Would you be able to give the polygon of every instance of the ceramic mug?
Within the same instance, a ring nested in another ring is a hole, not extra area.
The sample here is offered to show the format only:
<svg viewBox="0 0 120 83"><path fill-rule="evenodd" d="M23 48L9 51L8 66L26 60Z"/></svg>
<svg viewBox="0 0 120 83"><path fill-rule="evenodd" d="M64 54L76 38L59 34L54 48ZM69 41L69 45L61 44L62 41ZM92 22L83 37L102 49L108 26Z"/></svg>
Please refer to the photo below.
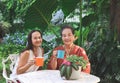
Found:
<svg viewBox="0 0 120 83"><path fill-rule="evenodd" d="M36 57L35 60L35 65L38 66L43 66L44 62L44 58L42 57Z"/></svg>
<svg viewBox="0 0 120 83"><path fill-rule="evenodd" d="M57 53L57 58L62 58L63 60L65 52L64 50L58 50Z"/></svg>

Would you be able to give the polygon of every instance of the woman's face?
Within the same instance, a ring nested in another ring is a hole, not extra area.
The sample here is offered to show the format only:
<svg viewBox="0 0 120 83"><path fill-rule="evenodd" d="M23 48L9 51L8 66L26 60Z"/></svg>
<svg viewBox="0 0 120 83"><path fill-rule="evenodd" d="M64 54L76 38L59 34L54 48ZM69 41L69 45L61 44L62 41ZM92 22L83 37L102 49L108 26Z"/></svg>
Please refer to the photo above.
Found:
<svg viewBox="0 0 120 83"><path fill-rule="evenodd" d="M32 39L31 37L32 41L33 46L37 47L41 45L42 41L42 39L41 34L37 31L32 33Z"/></svg>
<svg viewBox="0 0 120 83"><path fill-rule="evenodd" d="M67 29L67 28L63 30L62 33L62 39L64 44L66 45L70 45L74 42L75 38L73 33L72 33L71 29Z"/></svg>

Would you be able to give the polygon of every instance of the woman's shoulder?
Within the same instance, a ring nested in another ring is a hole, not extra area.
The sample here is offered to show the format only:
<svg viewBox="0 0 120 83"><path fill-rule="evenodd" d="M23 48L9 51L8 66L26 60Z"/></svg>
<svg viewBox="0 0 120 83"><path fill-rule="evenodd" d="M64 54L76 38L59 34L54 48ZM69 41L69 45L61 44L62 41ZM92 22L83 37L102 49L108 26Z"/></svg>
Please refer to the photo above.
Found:
<svg viewBox="0 0 120 83"><path fill-rule="evenodd" d="M62 45L55 47L54 50L64 50L64 49L63 45Z"/></svg>
<svg viewBox="0 0 120 83"><path fill-rule="evenodd" d="M75 48L80 50L84 50L85 49L77 45L75 45Z"/></svg>
<svg viewBox="0 0 120 83"><path fill-rule="evenodd" d="M30 54L30 50L26 50L20 54L22 57L27 56Z"/></svg>

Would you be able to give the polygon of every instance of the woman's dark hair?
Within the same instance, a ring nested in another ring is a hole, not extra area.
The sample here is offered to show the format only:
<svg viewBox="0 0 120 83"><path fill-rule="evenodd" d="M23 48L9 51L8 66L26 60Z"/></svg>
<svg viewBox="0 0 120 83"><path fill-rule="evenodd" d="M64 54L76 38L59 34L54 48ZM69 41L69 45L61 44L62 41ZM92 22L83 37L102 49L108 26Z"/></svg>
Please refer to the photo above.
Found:
<svg viewBox="0 0 120 83"><path fill-rule="evenodd" d="M32 37L32 33L37 32L39 32L41 35L42 38L42 34L41 31L37 30L32 30L28 35L27 42L27 44L26 48L21 52L24 52L26 50L31 50L29 49L33 50Z"/></svg>
<svg viewBox="0 0 120 83"><path fill-rule="evenodd" d="M74 30L71 26L67 25L65 25L61 26L60 36L61 35L62 37L62 33L64 29L70 29L73 35L74 35Z"/></svg>

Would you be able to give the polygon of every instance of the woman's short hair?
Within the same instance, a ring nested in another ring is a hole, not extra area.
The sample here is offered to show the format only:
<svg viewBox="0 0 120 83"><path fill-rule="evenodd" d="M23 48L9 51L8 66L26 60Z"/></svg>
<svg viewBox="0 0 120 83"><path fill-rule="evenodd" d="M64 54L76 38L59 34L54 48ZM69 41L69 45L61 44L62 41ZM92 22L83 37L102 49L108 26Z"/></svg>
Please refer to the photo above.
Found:
<svg viewBox="0 0 120 83"><path fill-rule="evenodd" d="M73 27L72 27L68 25L65 25L61 26L60 36L61 35L62 37L62 33L64 29L70 29L73 35L74 35L74 31Z"/></svg>

